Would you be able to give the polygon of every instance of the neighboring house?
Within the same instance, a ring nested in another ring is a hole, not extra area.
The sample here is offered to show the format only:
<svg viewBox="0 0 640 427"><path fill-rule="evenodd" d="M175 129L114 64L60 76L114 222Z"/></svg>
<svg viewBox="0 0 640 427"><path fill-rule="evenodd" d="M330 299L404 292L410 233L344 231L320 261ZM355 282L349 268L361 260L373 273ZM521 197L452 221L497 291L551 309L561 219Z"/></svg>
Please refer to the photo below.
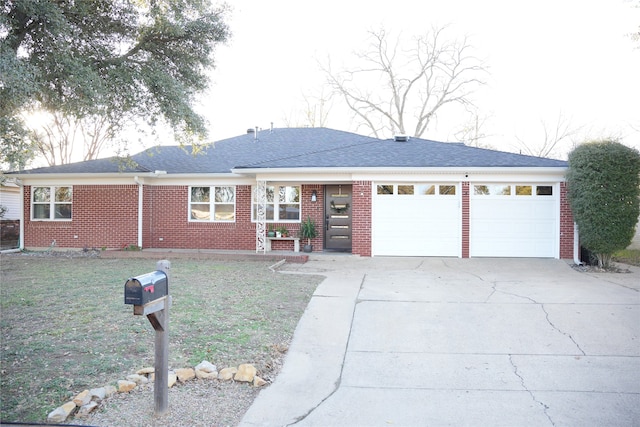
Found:
<svg viewBox="0 0 640 427"><path fill-rule="evenodd" d="M20 219L22 215L22 200L20 188L11 180L4 178L0 184L0 209L3 213L0 219L0 250L11 249L15 248L19 245L20 237Z"/></svg>
<svg viewBox="0 0 640 427"><path fill-rule="evenodd" d="M102 159L12 173L22 181L24 207L23 240L24 248L63 247L121 248L132 244L145 248L243 250L264 250L264 226L285 226L294 236L308 215L316 222L319 234L313 241L315 251L345 250L363 256L533 257L574 258L574 224L566 197L565 179L567 162L413 138L401 137L383 140L325 128L283 128L253 132L221 141L195 155L179 147L154 147L132 157L133 162ZM292 241L274 241L273 250L292 250Z"/></svg>
<svg viewBox="0 0 640 427"><path fill-rule="evenodd" d="M6 209L2 218L4 220L20 220L22 213L21 192L19 186L10 180L0 183L0 206L2 206Z"/></svg>

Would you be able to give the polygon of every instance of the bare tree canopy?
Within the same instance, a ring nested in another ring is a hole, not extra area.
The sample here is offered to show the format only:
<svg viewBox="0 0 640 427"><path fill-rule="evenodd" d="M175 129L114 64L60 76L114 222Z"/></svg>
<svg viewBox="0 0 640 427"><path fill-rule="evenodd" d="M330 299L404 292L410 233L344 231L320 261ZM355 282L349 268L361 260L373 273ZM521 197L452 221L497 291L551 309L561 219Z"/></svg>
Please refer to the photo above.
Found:
<svg viewBox="0 0 640 427"><path fill-rule="evenodd" d="M472 48L466 37L459 40L449 40L445 37L446 27L433 29L425 35L413 37L409 45L405 44L402 35L393 36L383 29L369 32L370 45L363 51L356 54L360 63L353 68L340 71L333 71L330 63L320 66L326 75L328 83L354 114L359 125L367 128L373 136L379 137L383 134L399 133L421 137L444 106L452 104L468 105L472 103L470 95L482 82L481 77L486 71L481 61L470 53Z"/></svg>
<svg viewBox="0 0 640 427"><path fill-rule="evenodd" d="M557 150L564 144L568 142L574 143L573 140L583 128L573 126L570 119L560 113L555 123L551 125L544 121L541 121L542 131L542 138L537 138L537 142L532 142L524 140L517 136L520 152L529 155L539 157L546 157L553 156L558 157Z"/></svg>

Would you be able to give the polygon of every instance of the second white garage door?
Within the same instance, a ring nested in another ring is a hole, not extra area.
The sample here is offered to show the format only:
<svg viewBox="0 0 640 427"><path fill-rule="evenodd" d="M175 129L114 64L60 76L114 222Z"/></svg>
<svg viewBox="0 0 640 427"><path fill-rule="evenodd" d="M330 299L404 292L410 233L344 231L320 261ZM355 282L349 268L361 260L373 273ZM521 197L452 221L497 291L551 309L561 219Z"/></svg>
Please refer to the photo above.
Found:
<svg viewBox="0 0 640 427"><path fill-rule="evenodd" d="M455 184L436 184L424 183L402 184L380 184L374 185L372 221L372 256L460 256L461 226L459 186Z"/></svg>
<svg viewBox="0 0 640 427"><path fill-rule="evenodd" d="M559 212L557 191L553 185L545 184L471 184L470 199L470 257L557 257Z"/></svg>

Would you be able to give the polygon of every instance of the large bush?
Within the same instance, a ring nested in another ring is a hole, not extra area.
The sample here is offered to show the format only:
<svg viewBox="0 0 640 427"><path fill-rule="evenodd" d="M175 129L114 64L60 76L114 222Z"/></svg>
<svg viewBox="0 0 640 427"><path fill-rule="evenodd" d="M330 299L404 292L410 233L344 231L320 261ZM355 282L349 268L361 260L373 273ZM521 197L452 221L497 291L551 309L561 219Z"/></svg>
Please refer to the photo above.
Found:
<svg viewBox="0 0 640 427"><path fill-rule="evenodd" d="M607 267L614 252L627 247L633 238L640 211L639 197L640 193L640 152L614 141L604 140L582 144L572 151L569 156L569 168L567 174L568 198L579 233L582 245L597 255L600 267Z"/></svg>

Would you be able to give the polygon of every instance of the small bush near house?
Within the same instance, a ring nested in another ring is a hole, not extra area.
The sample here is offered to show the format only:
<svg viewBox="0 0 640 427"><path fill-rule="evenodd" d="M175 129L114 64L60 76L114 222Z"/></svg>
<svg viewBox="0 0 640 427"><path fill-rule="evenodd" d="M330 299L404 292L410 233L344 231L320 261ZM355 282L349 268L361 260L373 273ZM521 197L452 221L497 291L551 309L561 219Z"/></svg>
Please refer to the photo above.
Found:
<svg viewBox="0 0 640 427"><path fill-rule="evenodd" d="M596 254L600 268L607 268L614 252L624 249L631 243L640 211L639 197L640 193L640 152L615 141L606 140L586 143L577 147L569 154L569 166L567 174L568 198L574 218L577 222L581 245Z"/></svg>

